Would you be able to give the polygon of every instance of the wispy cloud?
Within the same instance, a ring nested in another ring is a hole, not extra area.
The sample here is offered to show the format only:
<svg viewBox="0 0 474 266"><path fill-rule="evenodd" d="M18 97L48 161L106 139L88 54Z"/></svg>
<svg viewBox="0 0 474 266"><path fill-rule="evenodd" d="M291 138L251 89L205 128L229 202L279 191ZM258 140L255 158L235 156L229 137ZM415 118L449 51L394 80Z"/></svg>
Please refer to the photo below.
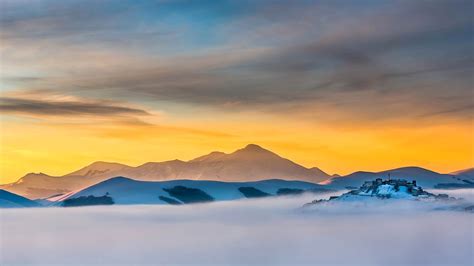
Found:
<svg viewBox="0 0 474 266"><path fill-rule="evenodd" d="M145 109L122 102L89 98L85 98L63 94L59 94L46 90L27 90L21 91L9 92L0 97L0 115L11 115L36 119L53 122L56 124L65 123L70 123L91 124L96 122L101 123L107 123L127 125L152 125L145 120L151 120L159 116L158 112L151 113Z"/></svg>
<svg viewBox="0 0 474 266"><path fill-rule="evenodd" d="M137 103L152 101L211 107L221 110L243 110L250 109L268 113L299 115L298 110L302 113L322 113L321 117L328 117L335 113L343 117L376 118L381 121L403 113L406 119L419 119L422 113L436 113L444 117L466 118L466 112L442 112L454 106L466 106L470 104L474 63L472 48L472 1L455 0L422 2L402 1L367 1L355 4L344 1L328 1L300 2L274 1L257 3L241 1L218 4L211 2L187 5L180 2L142 2L130 8L125 2L92 1L64 2L40 2L28 8L14 2L5 3L1 22L4 60L7 67L3 78L10 89L47 89L80 96L118 99ZM138 111L106 107L87 111L91 113L97 110L107 113L132 113ZM25 75L31 72L38 75Z"/></svg>
<svg viewBox="0 0 474 266"><path fill-rule="evenodd" d="M28 99L12 98L0 97L0 113L22 113L36 115L66 116L87 115L101 116L128 115L149 115L146 111L139 109L114 105L104 102L89 102L67 101L43 101Z"/></svg>

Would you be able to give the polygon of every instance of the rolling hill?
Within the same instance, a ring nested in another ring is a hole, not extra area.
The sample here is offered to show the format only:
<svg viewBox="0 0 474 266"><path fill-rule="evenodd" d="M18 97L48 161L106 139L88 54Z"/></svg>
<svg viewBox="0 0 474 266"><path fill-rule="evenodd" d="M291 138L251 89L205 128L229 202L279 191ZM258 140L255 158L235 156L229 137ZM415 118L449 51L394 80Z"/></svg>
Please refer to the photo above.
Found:
<svg viewBox="0 0 474 266"><path fill-rule="evenodd" d="M295 194L305 191L324 192L329 191L322 186L313 183L298 181L272 180L268 180L252 182L227 182L213 181L191 180L155 181L138 181L123 177L115 177L97 184L58 200L59 203L77 199L109 197L113 200L114 204L180 204L219 201L223 201L278 195L288 195L288 191L296 192Z"/></svg>
<svg viewBox="0 0 474 266"><path fill-rule="evenodd" d="M4 190L0 190L0 208L13 208L34 207L38 207L41 205L33 201L26 198L12 193Z"/></svg>

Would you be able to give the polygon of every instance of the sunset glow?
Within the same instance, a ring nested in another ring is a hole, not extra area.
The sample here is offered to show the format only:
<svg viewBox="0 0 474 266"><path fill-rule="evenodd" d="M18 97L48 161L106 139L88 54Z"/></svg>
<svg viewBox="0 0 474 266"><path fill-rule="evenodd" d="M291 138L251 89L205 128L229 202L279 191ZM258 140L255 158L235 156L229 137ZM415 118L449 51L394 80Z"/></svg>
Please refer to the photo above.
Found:
<svg viewBox="0 0 474 266"><path fill-rule="evenodd" d="M260 1L223 1L218 4L214 1L146 1L133 5L124 1L32 1L0 1L0 184L13 182L29 172L42 172L52 175L63 175L96 161L117 162L135 166L151 161L188 160L213 151L231 152L253 142L307 167L318 167L328 173L342 175L361 170L374 171L414 165L445 173L471 167L474 163L474 98L472 74L474 69L472 15L468 2L460 1L350 1Z"/></svg>

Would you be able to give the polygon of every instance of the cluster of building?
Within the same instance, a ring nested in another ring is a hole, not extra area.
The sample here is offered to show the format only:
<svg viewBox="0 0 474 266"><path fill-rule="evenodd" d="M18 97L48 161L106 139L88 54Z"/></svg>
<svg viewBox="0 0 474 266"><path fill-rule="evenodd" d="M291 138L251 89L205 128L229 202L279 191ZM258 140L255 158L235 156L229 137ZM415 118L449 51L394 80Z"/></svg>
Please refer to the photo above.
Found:
<svg viewBox="0 0 474 266"><path fill-rule="evenodd" d="M359 190L354 192L355 193L359 192L363 192L367 194L374 193L376 192L378 187L384 185L389 185L393 187L397 193L402 187L408 193L414 196L419 196L425 193L421 187L417 186L415 179L411 182L403 179L392 179L384 180L380 178L375 179L377 180L371 181L367 181L363 183Z"/></svg>
<svg viewBox="0 0 474 266"><path fill-rule="evenodd" d="M390 176L386 181L381 178L378 178L372 181L365 181L360 188L352 190L339 196L332 196L327 200L321 199L313 201L304 205L305 206L310 206L317 204L332 202L346 201L365 200L370 198L377 199L402 199L419 200L428 199L429 201L433 200L454 201L459 200L455 198L450 197L446 194L440 194L436 195L422 189L415 180L411 181L411 182L404 179L390 179Z"/></svg>

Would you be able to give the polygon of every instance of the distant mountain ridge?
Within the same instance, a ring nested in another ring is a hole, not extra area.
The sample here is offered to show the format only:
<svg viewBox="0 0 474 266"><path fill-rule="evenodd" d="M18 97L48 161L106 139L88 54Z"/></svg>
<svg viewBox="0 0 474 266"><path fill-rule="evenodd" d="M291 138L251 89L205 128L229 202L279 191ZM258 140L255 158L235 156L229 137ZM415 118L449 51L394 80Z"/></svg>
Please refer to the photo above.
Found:
<svg viewBox="0 0 474 266"><path fill-rule="evenodd" d="M469 168L467 169L460 170L450 173L461 177L465 177L469 178L474 179L474 168Z"/></svg>
<svg viewBox="0 0 474 266"><path fill-rule="evenodd" d="M118 176L123 176L137 180L150 181L160 181L180 179L228 181L254 181L270 179L298 180L316 183L326 180L330 176L318 168L307 168L293 162L255 144L250 144L232 153L215 152L187 161L176 160L161 162L148 162L136 167L129 166L117 163L101 162L95 162L74 172L58 177L54 177L41 173L37 174L33 173L28 174L14 183L0 186L0 188L31 198L45 198L53 195L66 193L79 190L99 182Z"/></svg>
<svg viewBox="0 0 474 266"><path fill-rule="evenodd" d="M388 178L399 179L416 180L418 184L426 188L433 188L440 184L466 184L461 175L449 174L442 174L419 167L405 167L382 171L380 172L362 172L364 171L355 172L346 176L340 176L333 177L320 183L334 189L351 189L359 187L364 181L372 181L378 178ZM472 177L471 181L474 181L474 177Z"/></svg>

